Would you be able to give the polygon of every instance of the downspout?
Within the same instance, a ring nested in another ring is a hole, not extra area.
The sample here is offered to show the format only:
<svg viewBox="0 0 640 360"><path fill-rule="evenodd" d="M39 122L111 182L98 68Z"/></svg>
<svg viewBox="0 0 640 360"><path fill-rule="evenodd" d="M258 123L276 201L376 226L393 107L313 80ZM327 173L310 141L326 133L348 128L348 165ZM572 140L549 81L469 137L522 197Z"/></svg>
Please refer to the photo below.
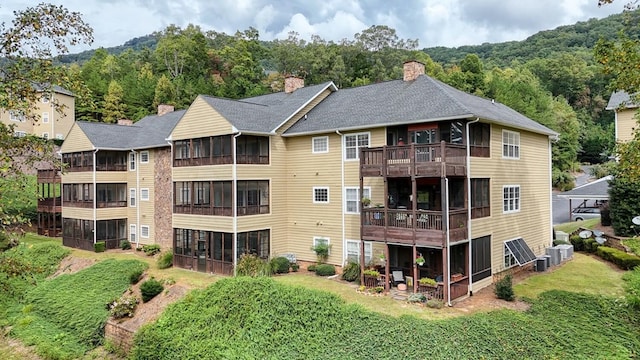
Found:
<svg viewBox="0 0 640 360"><path fill-rule="evenodd" d="M138 200L141 198L139 194L140 191L139 186L139 164L137 154L135 150L131 148L131 152L134 156L135 167L136 175L136 229L136 250L139 246L140 238L142 233L140 225L140 210L141 202Z"/></svg>
<svg viewBox="0 0 640 360"><path fill-rule="evenodd" d="M549 182L548 187L550 191L549 194L549 203L552 211L548 212L550 213L549 218L551 233L549 238L550 240L549 246L552 247L553 245L554 234L553 223L553 208L552 203L553 205L552 176L552 139L553 138L549 137L548 150L548 158L549 156L548 164L548 176ZM569 213L571 214L571 199L569 199ZM556 135L553 141L558 141L558 136ZM571 216L569 217L571 220Z"/></svg>
<svg viewBox="0 0 640 360"><path fill-rule="evenodd" d="M450 213L449 202L449 179L445 176L445 207L447 216L445 224L446 222L445 232L446 236L447 258L447 272L445 281L447 285L447 305L452 307L451 300L451 259L450 252L451 254L450 239L450 224L449 217Z"/></svg>
<svg viewBox="0 0 640 360"><path fill-rule="evenodd" d="M232 215L233 240L232 244L233 262L233 275L236 276L237 272L237 206L237 144L236 142L238 137L243 133L240 131L235 135L233 136L232 147L233 158L232 171L232 185L233 183L232 190L234 193L232 197Z"/></svg>
<svg viewBox="0 0 640 360"><path fill-rule="evenodd" d="M92 177L93 175L93 184L92 182L93 190L93 238L94 248L97 241L97 231L96 233L97 225L97 200L96 195L97 191L96 186L96 154L100 149L95 149L92 156L93 166Z"/></svg>
<svg viewBox="0 0 640 360"><path fill-rule="evenodd" d="M471 208L470 204L471 200L470 196L471 194L471 165L470 156L471 158L470 149L470 124L479 122L479 116L474 120L466 123L466 158L467 180L467 197L468 201L467 206L467 238L469 242L468 261L468 271L467 275L469 284L468 288L468 292L471 292L472 282L472 258L471 219Z"/></svg>
<svg viewBox="0 0 640 360"><path fill-rule="evenodd" d="M344 207L345 201L345 192L344 167L344 153L343 134L339 130L335 130L336 134L340 136L341 142L340 141L341 147L341 185L342 203L341 220L342 242L342 246L343 252L342 259L346 259L347 256L346 251L345 228L345 211ZM363 253L360 258L364 258L364 242L360 233L361 248ZM363 193L358 195L362 198ZM361 263L361 268L363 265Z"/></svg>

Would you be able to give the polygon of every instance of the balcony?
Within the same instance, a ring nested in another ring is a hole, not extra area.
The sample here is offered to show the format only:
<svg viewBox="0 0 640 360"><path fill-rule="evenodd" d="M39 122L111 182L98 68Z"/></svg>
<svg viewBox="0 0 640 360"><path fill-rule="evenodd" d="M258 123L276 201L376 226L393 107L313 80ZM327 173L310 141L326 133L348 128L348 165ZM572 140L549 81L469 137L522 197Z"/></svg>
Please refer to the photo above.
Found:
<svg viewBox="0 0 640 360"><path fill-rule="evenodd" d="M58 197L54 198L48 198L38 199L37 208L39 213L40 212L61 212L62 203L61 202L61 197Z"/></svg>
<svg viewBox="0 0 640 360"><path fill-rule="evenodd" d="M378 241L438 248L444 247L446 243L446 233L442 211L415 210L402 210L379 208L367 208L362 210L362 239L369 241ZM449 211L449 240L453 242L467 239L467 209L457 209Z"/></svg>
<svg viewBox="0 0 640 360"><path fill-rule="evenodd" d="M438 144L416 144L396 146L387 146L363 149L360 158L361 176L366 177L375 177L379 176L394 177L407 177L412 176L423 177L466 176L466 149L464 145L452 144L442 142Z"/></svg>

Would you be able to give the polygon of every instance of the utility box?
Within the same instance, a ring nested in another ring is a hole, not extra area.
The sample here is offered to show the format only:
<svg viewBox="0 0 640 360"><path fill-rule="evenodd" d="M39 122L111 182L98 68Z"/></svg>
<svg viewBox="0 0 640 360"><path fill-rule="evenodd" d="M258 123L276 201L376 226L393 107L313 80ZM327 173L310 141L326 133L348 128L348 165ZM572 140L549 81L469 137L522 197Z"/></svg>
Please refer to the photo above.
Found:
<svg viewBox="0 0 640 360"><path fill-rule="evenodd" d="M561 256L561 260L562 262L572 258L573 256L573 245L567 244L561 244L554 247L559 249Z"/></svg>
<svg viewBox="0 0 640 360"><path fill-rule="evenodd" d="M561 262L561 256L560 249L556 247L550 247L545 249L547 255L551 256L550 257L551 266L555 266L560 264Z"/></svg>
<svg viewBox="0 0 640 360"><path fill-rule="evenodd" d="M556 231L555 234L555 239L558 240L569 242L569 234L562 231Z"/></svg>
<svg viewBox="0 0 640 360"><path fill-rule="evenodd" d="M536 271L539 272L543 272L547 270L547 259L544 257L537 257L536 260L535 265L536 263Z"/></svg>

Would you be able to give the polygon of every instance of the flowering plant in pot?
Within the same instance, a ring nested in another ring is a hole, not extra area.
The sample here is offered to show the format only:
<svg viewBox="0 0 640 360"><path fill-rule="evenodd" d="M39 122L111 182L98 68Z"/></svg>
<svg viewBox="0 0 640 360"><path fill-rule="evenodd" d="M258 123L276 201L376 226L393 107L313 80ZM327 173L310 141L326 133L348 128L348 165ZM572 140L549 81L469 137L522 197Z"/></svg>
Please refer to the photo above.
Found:
<svg viewBox="0 0 640 360"><path fill-rule="evenodd" d="M415 263L419 266L420 266L424 265L425 261L424 257L421 255L416 258Z"/></svg>

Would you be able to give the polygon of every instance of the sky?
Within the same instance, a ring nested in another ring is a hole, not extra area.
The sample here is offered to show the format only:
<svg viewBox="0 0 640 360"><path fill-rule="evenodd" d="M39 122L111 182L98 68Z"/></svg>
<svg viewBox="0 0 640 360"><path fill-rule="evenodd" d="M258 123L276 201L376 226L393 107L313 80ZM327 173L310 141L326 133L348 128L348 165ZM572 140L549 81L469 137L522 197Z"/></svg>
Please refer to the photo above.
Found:
<svg viewBox="0 0 640 360"><path fill-rule="evenodd" d="M327 40L353 39L353 35L373 25L386 25L396 30L398 36L403 39L419 39L419 48L438 46L453 47L518 40L522 40L540 31L621 12L627 0L616 0L613 4L599 7L596 0L334 0L315 1L311 0L66 0L50 0L46 2L65 6L68 10L80 12L85 20L94 30L94 44L73 48L71 52L122 45L128 40L162 30L172 23L183 28L190 24L198 25L204 30L213 30L230 34L253 27L259 31L261 40L285 39L290 31L295 31L304 39L309 40L313 34ZM44 0L1 0L0 5L0 21L8 26L13 18L13 11L36 5Z"/></svg>

